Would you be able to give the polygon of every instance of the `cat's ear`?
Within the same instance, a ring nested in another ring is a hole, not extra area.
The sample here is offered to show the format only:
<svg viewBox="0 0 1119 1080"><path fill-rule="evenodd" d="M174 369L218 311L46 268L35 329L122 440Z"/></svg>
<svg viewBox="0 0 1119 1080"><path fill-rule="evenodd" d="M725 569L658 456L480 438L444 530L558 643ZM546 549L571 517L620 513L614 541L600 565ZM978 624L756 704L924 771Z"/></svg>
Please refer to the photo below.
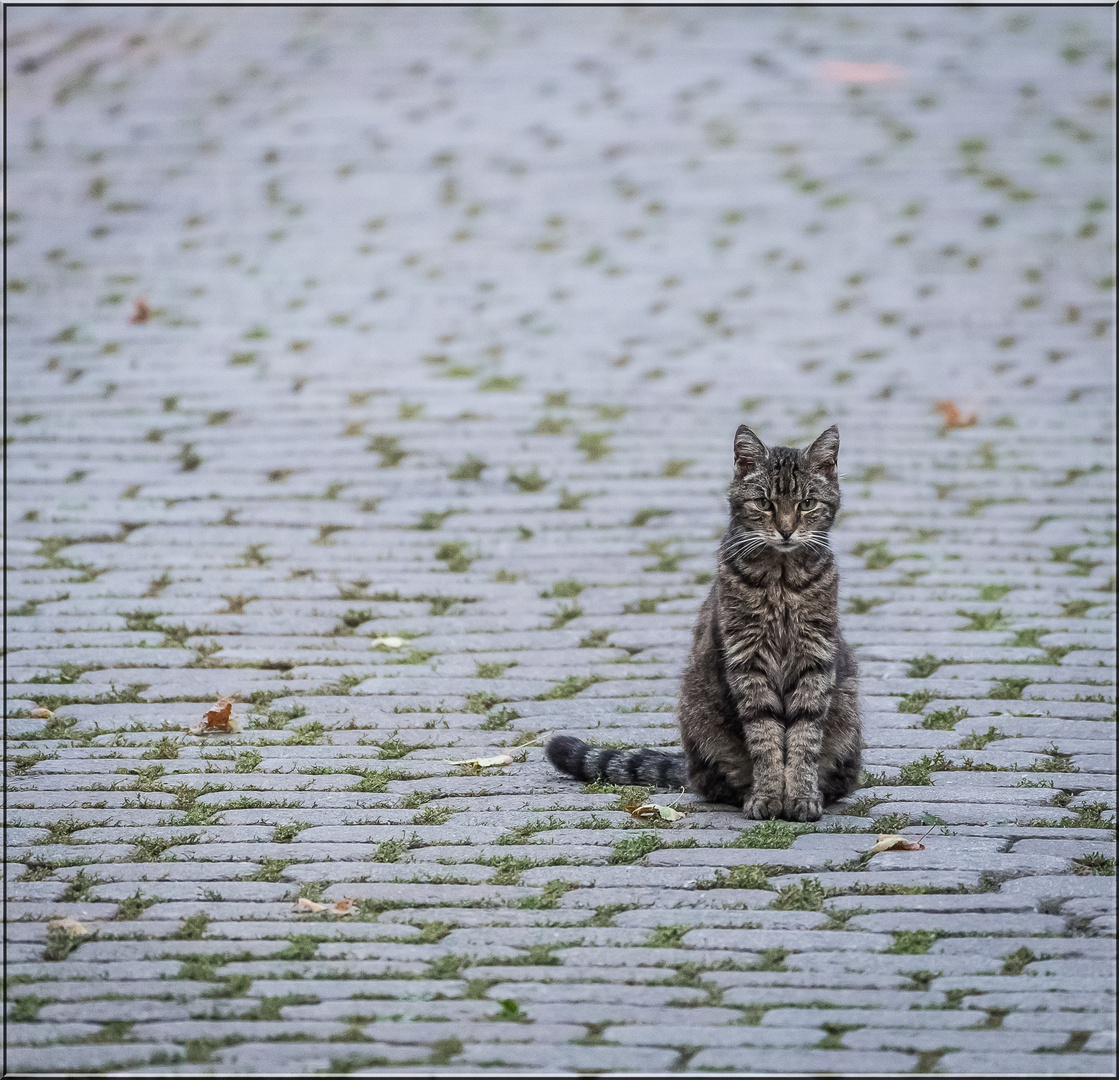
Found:
<svg viewBox="0 0 1119 1080"><path fill-rule="evenodd" d="M806 451L810 467L820 472L830 479L835 480L837 476L837 464L839 448L839 435L837 426L833 425L820 435Z"/></svg>
<svg viewBox="0 0 1119 1080"><path fill-rule="evenodd" d="M743 424L738 427L734 440L734 453L736 473L741 476L746 476L756 471L768 454L768 450L753 430Z"/></svg>

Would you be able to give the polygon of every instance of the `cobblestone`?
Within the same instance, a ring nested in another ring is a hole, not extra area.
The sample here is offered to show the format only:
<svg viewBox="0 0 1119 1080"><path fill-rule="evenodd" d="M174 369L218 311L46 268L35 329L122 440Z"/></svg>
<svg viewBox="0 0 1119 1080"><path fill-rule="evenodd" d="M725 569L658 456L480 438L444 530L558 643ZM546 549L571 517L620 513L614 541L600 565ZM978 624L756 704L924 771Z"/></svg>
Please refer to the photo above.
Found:
<svg viewBox="0 0 1119 1080"><path fill-rule="evenodd" d="M79 8L12 8L9 17L6 853L8 1069L13 1072L618 1071L1112 1073L1114 1069L1114 600L1113 23L1096 8L536 8ZM606 745L675 747L674 697L722 527L731 435L745 421L767 441L803 445L831 422L841 427L845 506L834 533L845 632L863 665L864 785L806 833L761 841L738 811L686 795L582 788L546 764L543 743L560 730ZM187 735L218 694L234 694L239 732ZM646 796L677 804L684 819L655 831L622 809ZM880 830L921 840L924 851L867 854ZM298 898L355 904L347 916L294 911ZM48 925L59 916L82 922L79 937Z"/></svg>

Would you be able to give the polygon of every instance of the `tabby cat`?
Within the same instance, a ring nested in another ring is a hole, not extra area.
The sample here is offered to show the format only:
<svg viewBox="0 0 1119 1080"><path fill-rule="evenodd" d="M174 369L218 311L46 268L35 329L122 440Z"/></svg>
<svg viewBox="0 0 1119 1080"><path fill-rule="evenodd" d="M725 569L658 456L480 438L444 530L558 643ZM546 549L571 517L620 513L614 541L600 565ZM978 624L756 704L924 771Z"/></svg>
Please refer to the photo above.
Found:
<svg viewBox="0 0 1119 1080"><path fill-rule="evenodd" d="M556 768L580 780L663 787L687 787L713 802L740 805L748 818L820 819L823 806L851 793L858 785L861 739L857 665L837 626L838 573L827 537L841 502L837 471L839 434L833 425L805 450L767 446L744 424L734 437L734 476L729 489L730 523L719 549L716 579L697 617L689 660L681 682L678 712L683 754L644 749L625 751L592 748L577 738L561 735L550 740L545 753Z"/></svg>

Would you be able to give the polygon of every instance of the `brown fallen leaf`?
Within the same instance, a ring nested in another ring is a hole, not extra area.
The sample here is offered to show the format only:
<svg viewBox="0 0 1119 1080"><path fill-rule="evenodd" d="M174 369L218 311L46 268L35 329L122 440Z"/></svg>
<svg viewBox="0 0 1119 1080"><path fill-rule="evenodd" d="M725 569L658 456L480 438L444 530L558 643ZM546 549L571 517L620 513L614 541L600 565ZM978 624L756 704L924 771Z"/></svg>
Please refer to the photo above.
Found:
<svg viewBox="0 0 1119 1080"><path fill-rule="evenodd" d="M621 808L637 820L652 819L658 819L668 821L675 821L684 817L684 813L677 810L673 807L654 803L639 805L626 805Z"/></svg>
<svg viewBox="0 0 1119 1080"><path fill-rule="evenodd" d="M871 854L899 850L912 851L925 850L924 844L896 834L878 834L878 841L866 854Z"/></svg>
<svg viewBox="0 0 1119 1080"><path fill-rule="evenodd" d="M355 903L354 899L346 897L340 899L332 904L325 904L316 902L304 897L300 897L294 906L293 911L297 913L313 913L325 911L329 914L340 916L352 914Z"/></svg>
<svg viewBox="0 0 1119 1080"><path fill-rule="evenodd" d="M82 923L70 917L65 918L50 920L48 923L48 930L60 930L71 936L83 936L91 933Z"/></svg>
<svg viewBox="0 0 1119 1080"><path fill-rule="evenodd" d="M899 81L903 75L903 69L893 63L879 63L826 60L819 65L820 72L827 81L850 84L878 83Z"/></svg>
<svg viewBox="0 0 1119 1080"><path fill-rule="evenodd" d="M54 715L50 710L42 707L38 707L31 710L28 714L30 718L43 719L49 719Z"/></svg>
<svg viewBox="0 0 1119 1080"><path fill-rule="evenodd" d="M478 766L483 768L501 766L512 764L513 760L512 756L504 754L492 756L492 757L450 761L445 762L448 764L461 766L468 765Z"/></svg>
<svg viewBox="0 0 1119 1080"><path fill-rule="evenodd" d="M145 323L151 318L152 312L147 302L142 298L136 298L134 302L134 309L132 314L129 319L129 323L133 325L137 325Z"/></svg>
<svg viewBox="0 0 1119 1080"><path fill-rule="evenodd" d="M187 733L198 736L214 733L235 733L241 731L241 724L231 716L234 695L219 696L217 703L206 712L200 722L186 729Z"/></svg>
<svg viewBox="0 0 1119 1080"><path fill-rule="evenodd" d="M956 404L950 401L937 401L935 405L935 411L940 414L944 421L944 425L947 430L965 429L976 426L978 422L977 414L973 413L966 417L962 414Z"/></svg>

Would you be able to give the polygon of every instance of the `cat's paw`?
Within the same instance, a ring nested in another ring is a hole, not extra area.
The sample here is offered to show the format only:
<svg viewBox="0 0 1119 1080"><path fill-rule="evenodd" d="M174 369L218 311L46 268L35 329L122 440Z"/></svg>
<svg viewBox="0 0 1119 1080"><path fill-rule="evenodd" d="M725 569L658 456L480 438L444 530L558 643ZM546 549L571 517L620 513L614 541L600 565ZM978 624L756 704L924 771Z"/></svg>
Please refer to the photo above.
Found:
<svg viewBox="0 0 1119 1080"><path fill-rule="evenodd" d="M822 801L820 795L818 793L804 797L786 796L783 808L785 819L793 821L815 821L820 819L822 815Z"/></svg>
<svg viewBox="0 0 1119 1080"><path fill-rule="evenodd" d="M746 800L743 810L744 816L751 819L768 819L781 817L783 808L783 799L780 794L775 793L771 794L754 794Z"/></svg>

